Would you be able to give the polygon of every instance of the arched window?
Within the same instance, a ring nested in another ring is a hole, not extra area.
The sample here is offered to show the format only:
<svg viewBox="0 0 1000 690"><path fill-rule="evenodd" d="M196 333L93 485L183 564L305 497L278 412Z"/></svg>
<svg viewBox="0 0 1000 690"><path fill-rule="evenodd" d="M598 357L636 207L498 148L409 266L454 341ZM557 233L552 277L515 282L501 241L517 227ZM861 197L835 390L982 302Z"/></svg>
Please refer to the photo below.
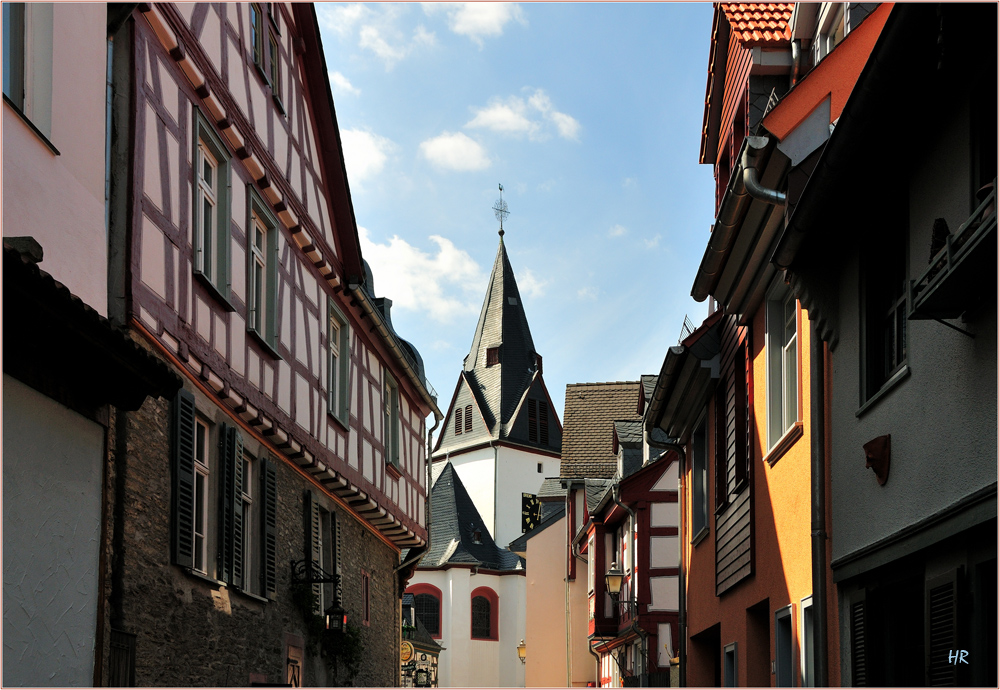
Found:
<svg viewBox="0 0 1000 690"><path fill-rule="evenodd" d="M482 640L498 640L498 625L499 603L497 594L490 587L480 587L471 592L471 638Z"/></svg>
<svg viewBox="0 0 1000 690"><path fill-rule="evenodd" d="M434 639L441 639L441 602L442 598L441 591L436 587L427 583L418 583L408 588L405 593L414 595L414 615Z"/></svg>

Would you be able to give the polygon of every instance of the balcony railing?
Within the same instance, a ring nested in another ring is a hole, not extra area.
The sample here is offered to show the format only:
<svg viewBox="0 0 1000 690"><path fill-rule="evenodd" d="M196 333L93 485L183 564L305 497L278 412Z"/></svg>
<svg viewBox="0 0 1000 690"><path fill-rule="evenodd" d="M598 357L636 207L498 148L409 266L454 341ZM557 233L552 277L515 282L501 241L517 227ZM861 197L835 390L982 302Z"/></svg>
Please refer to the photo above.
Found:
<svg viewBox="0 0 1000 690"><path fill-rule="evenodd" d="M932 259L929 266L917 279L909 282L909 303L912 308L907 318L912 320L929 319L940 320L957 318L980 302L985 290L994 291L996 286L996 260L997 198L995 178L990 192L958 231L946 237L945 245Z"/></svg>

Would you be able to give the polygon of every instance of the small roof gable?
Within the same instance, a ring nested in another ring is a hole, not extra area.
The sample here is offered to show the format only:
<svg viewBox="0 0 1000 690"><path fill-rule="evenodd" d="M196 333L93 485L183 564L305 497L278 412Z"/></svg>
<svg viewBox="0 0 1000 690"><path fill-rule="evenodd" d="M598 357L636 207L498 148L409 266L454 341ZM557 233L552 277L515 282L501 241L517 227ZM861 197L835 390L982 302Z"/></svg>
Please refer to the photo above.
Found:
<svg viewBox="0 0 1000 690"><path fill-rule="evenodd" d="M459 564L474 565L494 570L523 570L524 561L507 549L497 546L450 460L432 468L431 511L431 522L430 527L431 547L420 562L420 568L436 568Z"/></svg>
<svg viewBox="0 0 1000 690"><path fill-rule="evenodd" d="M624 421L618 420L614 422L614 433L618 444L625 445L631 445L642 444L642 420L632 420Z"/></svg>
<svg viewBox="0 0 1000 690"><path fill-rule="evenodd" d="M558 498L563 499L566 494L566 489L562 484L561 479L557 477L549 477L544 480L536 495L540 500Z"/></svg>
<svg viewBox="0 0 1000 690"><path fill-rule="evenodd" d="M613 450L613 423L617 420L640 421L641 417L636 411L636 402L641 386L639 381L623 382L568 384L566 391L563 426L561 478L601 478L610 479L616 472L617 460Z"/></svg>

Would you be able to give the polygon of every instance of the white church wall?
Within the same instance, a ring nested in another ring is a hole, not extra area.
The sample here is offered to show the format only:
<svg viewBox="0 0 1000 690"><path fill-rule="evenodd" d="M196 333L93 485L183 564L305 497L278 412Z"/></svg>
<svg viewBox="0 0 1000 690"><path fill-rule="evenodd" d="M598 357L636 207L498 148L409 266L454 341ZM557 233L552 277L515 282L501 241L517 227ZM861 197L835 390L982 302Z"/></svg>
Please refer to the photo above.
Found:
<svg viewBox="0 0 1000 690"><path fill-rule="evenodd" d="M487 447L450 457L451 462L493 537L496 533L494 525L494 485L495 476L494 447Z"/></svg>
<svg viewBox="0 0 1000 690"><path fill-rule="evenodd" d="M559 476L560 459L503 446L498 449L499 461L499 470L497 478L497 516L494 538L498 546L505 547L522 534L522 493L536 494L545 478ZM542 472L538 471L538 463L542 463Z"/></svg>

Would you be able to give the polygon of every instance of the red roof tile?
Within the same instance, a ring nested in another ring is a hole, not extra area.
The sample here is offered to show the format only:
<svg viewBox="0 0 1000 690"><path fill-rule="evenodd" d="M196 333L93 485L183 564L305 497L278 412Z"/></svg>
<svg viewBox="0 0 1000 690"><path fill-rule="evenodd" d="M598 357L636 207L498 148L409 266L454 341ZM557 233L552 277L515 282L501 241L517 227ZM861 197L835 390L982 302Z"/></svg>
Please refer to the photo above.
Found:
<svg viewBox="0 0 1000 690"><path fill-rule="evenodd" d="M794 5L789 3L746 4L737 3L722 3L721 6L732 28L741 42L748 47L763 45L779 45L787 42L790 38L790 28L789 23Z"/></svg>

